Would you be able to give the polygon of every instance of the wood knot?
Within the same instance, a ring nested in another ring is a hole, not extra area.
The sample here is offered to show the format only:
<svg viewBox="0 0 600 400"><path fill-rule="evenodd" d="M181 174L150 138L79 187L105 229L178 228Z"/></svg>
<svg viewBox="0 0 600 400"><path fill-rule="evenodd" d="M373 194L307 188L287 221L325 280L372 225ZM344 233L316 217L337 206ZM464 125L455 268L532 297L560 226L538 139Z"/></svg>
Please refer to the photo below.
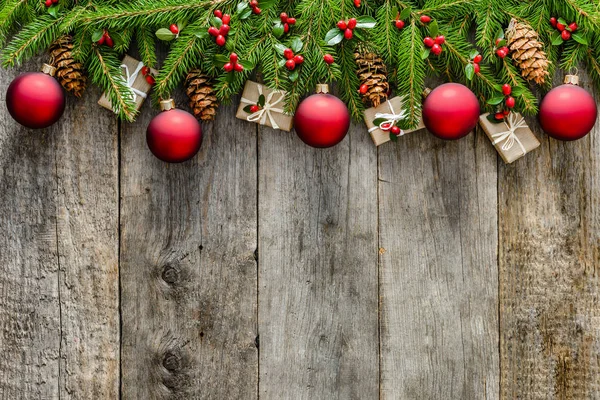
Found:
<svg viewBox="0 0 600 400"><path fill-rule="evenodd" d="M166 369L171 372L177 372L181 370L182 368L182 362L181 358L178 354L172 353L167 353L163 359L162 363L165 368Z"/></svg>
<svg viewBox="0 0 600 400"><path fill-rule="evenodd" d="M170 265L166 265L163 269L162 275L162 279L169 284L173 285L180 281L180 272L177 268L173 267Z"/></svg>

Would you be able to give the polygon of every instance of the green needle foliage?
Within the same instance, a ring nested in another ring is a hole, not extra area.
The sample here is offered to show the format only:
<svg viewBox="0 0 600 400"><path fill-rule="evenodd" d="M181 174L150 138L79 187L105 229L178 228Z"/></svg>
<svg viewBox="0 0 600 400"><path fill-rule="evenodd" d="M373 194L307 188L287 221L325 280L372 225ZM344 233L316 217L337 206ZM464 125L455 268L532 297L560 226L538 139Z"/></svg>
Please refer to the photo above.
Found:
<svg viewBox="0 0 600 400"><path fill-rule="evenodd" d="M475 92L484 110L495 112L502 106L499 93L502 84L511 84L518 111L529 115L537 113L537 100L533 84L522 77L521 72L510 56L502 59L497 55L497 39L502 38L512 18L531 27L538 33L550 62L550 75L557 67L565 72L584 67L600 89L600 2L592 0L363 0L360 8L355 7L352 0L259 0L260 14L254 13L247 0L60 0L58 4L47 8L42 0L0 0L0 59L4 67L14 67L47 50L53 41L65 34L73 35L73 56L86 66L92 82L106 91L120 118L133 121L136 113L130 91L121 75L120 60L134 45L145 65L159 67L156 52L157 41L168 41L168 54L160 67L153 94L155 100L170 97L192 69L198 68L214 80L216 94L224 103L242 91L245 81L256 73L267 86L287 91L286 109L292 113L304 96L313 93L318 83L335 83L340 96L356 119L360 119L365 107L358 92L361 84L354 55L357 48L373 50L385 61L394 95L404 97L407 128L417 126L421 117L422 96L428 76L465 84ZM213 14L217 9L231 16L225 46L218 46L208 30L211 26L219 28L221 23ZM549 22L551 16L566 24L577 23L577 28L566 41ZM441 54L437 55L423 44L425 37L445 36ZM286 69L284 51L287 47L305 60L292 70ZM336 23L354 18L359 22L350 39L346 39ZM236 53L244 71L225 72L224 67L232 53ZM285 32L280 13L285 13L298 21ZM113 47L97 43L106 31L114 41ZM171 24L177 24L180 33L171 35L168 29ZM324 62L325 55L332 55L335 61L331 66ZM484 59L475 67L474 58L479 55ZM544 90L550 89L551 79L547 79ZM431 22L421 21L421 17L431 17Z"/></svg>

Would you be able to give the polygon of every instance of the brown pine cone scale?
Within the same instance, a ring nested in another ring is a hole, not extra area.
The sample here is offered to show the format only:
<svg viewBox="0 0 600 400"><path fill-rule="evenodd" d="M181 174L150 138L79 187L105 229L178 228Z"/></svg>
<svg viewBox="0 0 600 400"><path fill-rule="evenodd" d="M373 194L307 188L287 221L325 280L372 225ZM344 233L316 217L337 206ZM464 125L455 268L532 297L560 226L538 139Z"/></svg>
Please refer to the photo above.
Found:
<svg viewBox="0 0 600 400"><path fill-rule="evenodd" d="M50 64L56 68L56 72L55 76L63 88L77 97L81 97L85 90L87 85L87 79L84 67L82 63L76 61L73 57L72 52L73 48L72 37L68 35L65 35L56 40L50 47Z"/></svg>
<svg viewBox="0 0 600 400"><path fill-rule="evenodd" d="M194 69L188 73L185 83L186 93L190 100L190 107L197 118L204 121L214 120L216 116L216 112L219 104L212 81L208 76L204 74L198 69Z"/></svg>

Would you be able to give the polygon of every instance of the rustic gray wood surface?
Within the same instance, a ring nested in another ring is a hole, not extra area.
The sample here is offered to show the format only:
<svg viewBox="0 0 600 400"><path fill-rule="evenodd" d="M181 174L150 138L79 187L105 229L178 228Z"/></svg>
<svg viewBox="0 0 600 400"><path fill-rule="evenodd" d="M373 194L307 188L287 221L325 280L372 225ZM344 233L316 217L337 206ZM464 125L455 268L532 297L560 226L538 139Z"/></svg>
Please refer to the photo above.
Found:
<svg viewBox="0 0 600 400"><path fill-rule="evenodd" d="M376 149L362 124L353 126L347 139L334 149L316 150L304 146L294 134L262 128L234 118L236 104L221 108L217 122L205 124L203 149L193 161L179 165L165 165L148 153L144 129L157 111L146 104L136 124L121 123L95 104L100 94L91 89L80 102L71 98L63 120L49 130L31 131L17 126L0 103L0 400L11 399L600 399L600 319L598 273L600 250L600 130L573 144L548 139L530 119L543 147L512 165L505 166L481 131L451 144L420 131ZM3 71L0 77L0 100L13 77L19 71ZM37 69L33 63L21 70Z"/></svg>

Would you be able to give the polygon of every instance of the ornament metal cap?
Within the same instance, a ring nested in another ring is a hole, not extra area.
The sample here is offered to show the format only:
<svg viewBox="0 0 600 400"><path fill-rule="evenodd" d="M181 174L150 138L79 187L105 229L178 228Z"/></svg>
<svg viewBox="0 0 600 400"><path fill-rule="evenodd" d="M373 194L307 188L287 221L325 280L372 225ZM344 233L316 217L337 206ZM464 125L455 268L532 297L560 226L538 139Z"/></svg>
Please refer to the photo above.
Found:
<svg viewBox="0 0 600 400"><path fill-rule="evenodd" d="M328 94L329 92L329 85L327 84L317 84L316 89L316 93Z"/></svg>
<svg viewBox="0 0 600 400"><path fill-rule="evenodd" d="M46 63L44 63L41 68L41 72L51 76L54 77L56 72L56 68Z"/></svg>
<svg viewBox="0 0 600 400"><path fill-rule="evenodd" d="M423 99L427 98L432 91L433 90L429 88L425 88L423 91L422 95Z"/></svg>
<svg viewBox="0 0 600 400"><path fill-rule="evenodd" d="M175 103L173 99L169 99L165 100L161 100L160 103L160 107L162 111L168 111L172 109L175 109Z"/></svg>
<svg viewBox="0 0 600 400"><path fill-rule="evenodd" d="M565 84L579 85L579 77L576 75L566 75L564 81Z"/></svg>

